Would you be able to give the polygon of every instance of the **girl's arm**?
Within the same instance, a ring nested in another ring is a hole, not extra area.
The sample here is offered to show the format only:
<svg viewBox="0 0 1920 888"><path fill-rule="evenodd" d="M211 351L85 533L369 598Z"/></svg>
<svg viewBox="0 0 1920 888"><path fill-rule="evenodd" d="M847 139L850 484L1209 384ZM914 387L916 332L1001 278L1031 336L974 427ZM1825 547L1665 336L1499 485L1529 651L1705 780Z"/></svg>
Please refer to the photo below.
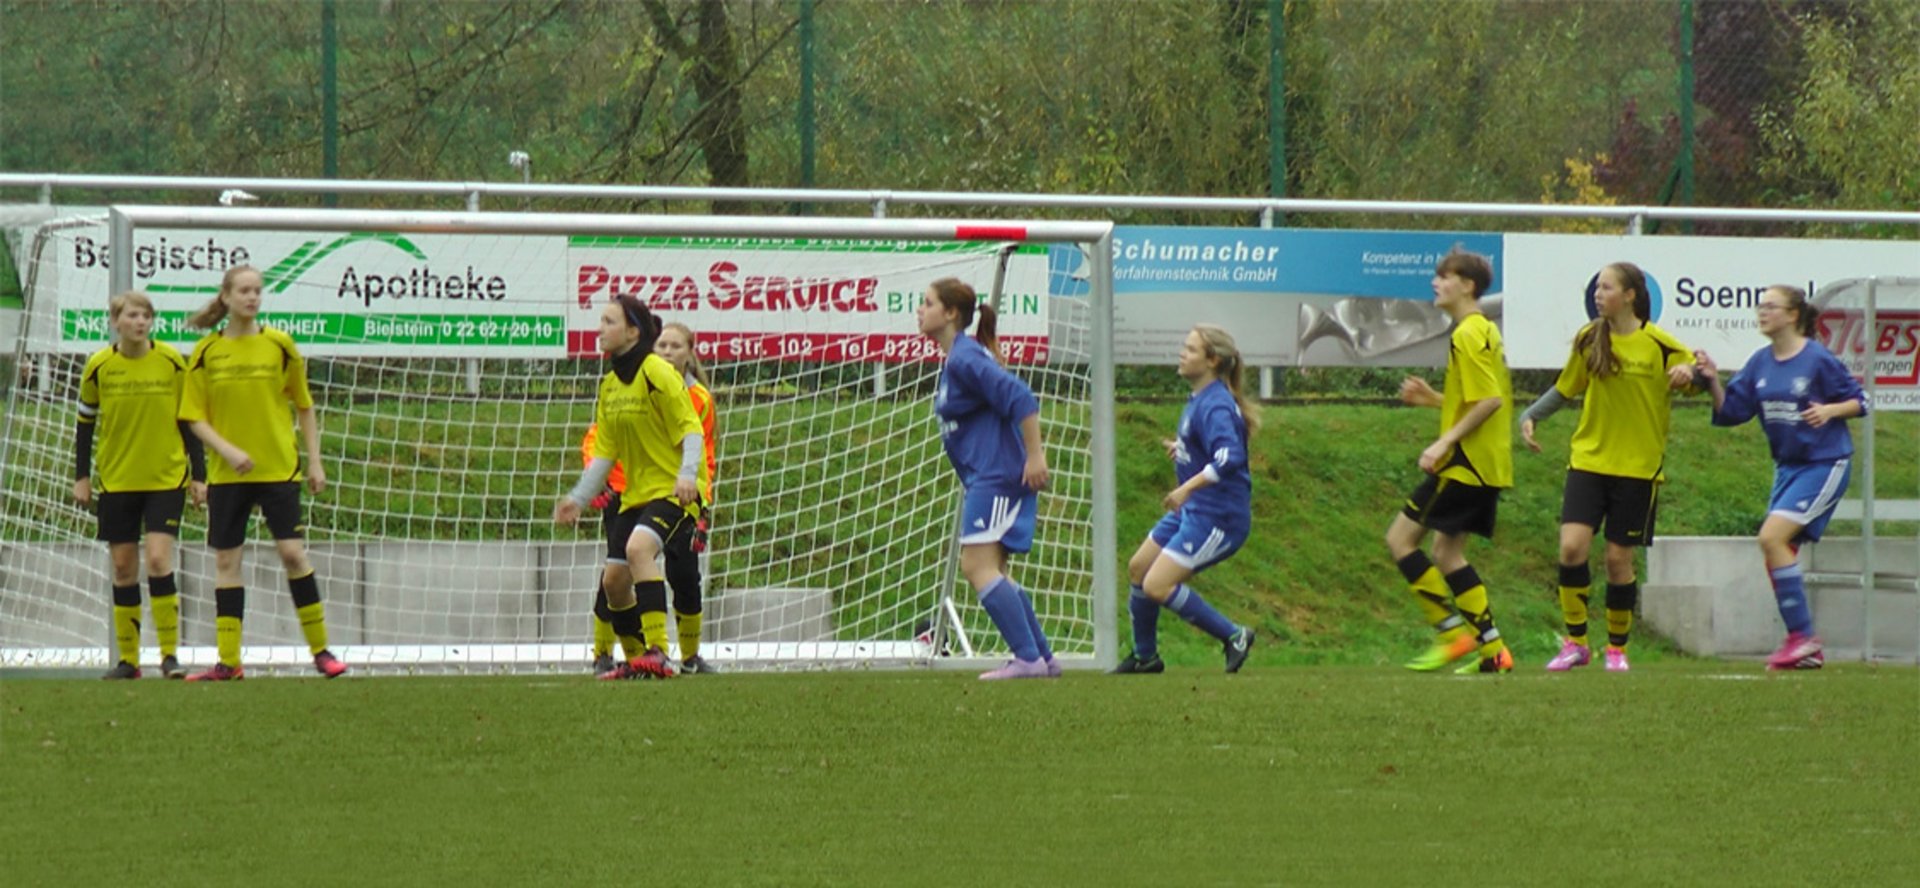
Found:
<svg viewBox="0 0 1920 888"><path fill-rule="evenodd" d="M1045 455L1043 442L1038 420L1038 411L1036 410L1020 420L1020 428L1027 456L1022 478L1024 486L1032 490L1045 489L1049 479L1049 471Z"/></svg>
<svg viewBox="0 0 1920 888"><path fill-rule="evenodd" d="M326 476L321 463L319 426L315 409L311 406L298 410L297 417L307 452L307 480L311 492L317 495L323 491L326 485Z"/></svg>
<svg viewBox="0 0 1920 888"><path fill-rule="evenodd" d="M225 439L206 420L192 420L189 427L196 436L231 466L237 474L246 475L253 467L253 462L248 454L233 445Z"/></svg>

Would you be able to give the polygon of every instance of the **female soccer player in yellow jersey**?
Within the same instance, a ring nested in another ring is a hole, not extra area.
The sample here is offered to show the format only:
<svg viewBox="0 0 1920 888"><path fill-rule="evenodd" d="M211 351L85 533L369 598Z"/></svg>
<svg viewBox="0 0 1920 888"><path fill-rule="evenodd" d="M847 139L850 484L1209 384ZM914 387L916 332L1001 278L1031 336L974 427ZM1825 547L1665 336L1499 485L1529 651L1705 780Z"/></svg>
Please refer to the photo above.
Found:
<svg viewBox="0 0 1920 888"><path fill-rule="evenodd" d="M144 532L151 607L165 678L184 678L185 672L177 658L180 608L173 568L174 550L188 491L197 507L206 501L206 470L201 442L177 418L187 363L173 347L151 340L155 309L146 294L131 290L110 300L109 321L118 341L91 356L81 374L75 448L74 500L84 507L97 503L98 539L108 544L112 577L112 620L117 660L104 679L139 679L140 605L138 549ZM100 482L97 496L92 483L95 441L98 445Z"/></svg>
<svg viewBox="0 0 1920 888"><path fill-rule="evenodd" d="M1501 331L1481 312L1480 299L1492 283L1492 267L1487 258L1457 249L1440 259L1432 281L1435 305L1454 319L1443 395L1418 376L1405 379L1400 395L1407 404L1440 408L1440 434L1417 458L1425 476L1388 527L1385 542L1430 625L1440 634L1435 645L1406 665L1418 671L1434 671L1478 652L1460 672L1510 672L1514 661L1495 624L1484 583L1464 554L1470 533L1492 538L1500 494L1512 485L1511 431L1512 393ZM1436 533L1431 559L1419 546L1429 529Z"/></svg>
<svg viewBox="0 0 1920 888"><path fill-rule="evenodd" d="M604 484L616 461L625 470L627 482L609 544L622 546L635 583L632 589L607 589L610 620L618 637L643 639L644 652L600 676L605 679L673 676L666 654L666 583L655 559L694 533L699 514L703 440L682 376L653 350L662 330L659 320L636 298L621 294L602 308L598 341L611 366L601 382L595 410L596 435L592 460L573 489L554 505L555 523L571 526Z"/></svg>
<svg viewBox="0 0 1920 888"><path fill-rule="evenodd" d="M702 508L693 530L665 553L665 575L673 597L674 620L681 658L679 674L711 674L718 670L699 655L703 616L700 556L704 550L713 500L712 482L717 472L715 412L704 369L695 351L695 335L685 323L665 322L653 350L683 376L692 407L700 421L704 450L700 489ZM597 675L616 668L611 653L616 636L610 623L606 589L632 583L623 551L616 554L611 551L594 603L594 670ZM607 529L611 533L618 510L602 503L610 494L604 491L592 503L602 505ZM608 482L613 496L624 490L624 478L617 463ZM590 466L596 427L590 427L583 444L583 458ZM626 651L630 659L642 651Z"/></svg>
<svg viewBox="0 0 1920 888"><path fill-rule="evenodd" d="M1629 670L1626 650L1638 595L1633 549L1652 543L1674 391L1699 391L1692 351L1650 322L1651 302L1644 273L1632 263L1618 262L1602 267L1592 284L1595 319L1576 334L1570 356L1555 385L1525 412L1520 431L1529 448L1539 451L1534 427L1570 399L1585 395L1579 422L1572 439L1570 466L1564 489L1559 552L1560 595L1567 631L1561 650L1545 667L1550 671L1566 671L1591 662L1587 628L1591 574L1588 561L1593 535L1604 527L1608 640L1604 664L1610 673Z"/></svg>
<svg viewBox="0 0 1920 888"><path fill-rule="evenodd" d="M318 422L307 381L305 362L288 333L259 324L263 277L251 265L228 268L216 297L188 319L191 326L209 330L224 319L225 326L204 336L191 353L179 417L220 458L210 464L208 542L215 552L215 617L218 663L189 677L190 682L236 680L244 677L240 657L245 598L242 574L242 549L251 512L258 506L275 540L304 637L320 674L332 679L348 671L346 665L328 650L326 624L317 581L305 547L299 488L303 478L314 495L325 489L326 478L320 459ZM294 447L290 405L305 442L305 472Z"/></svg>

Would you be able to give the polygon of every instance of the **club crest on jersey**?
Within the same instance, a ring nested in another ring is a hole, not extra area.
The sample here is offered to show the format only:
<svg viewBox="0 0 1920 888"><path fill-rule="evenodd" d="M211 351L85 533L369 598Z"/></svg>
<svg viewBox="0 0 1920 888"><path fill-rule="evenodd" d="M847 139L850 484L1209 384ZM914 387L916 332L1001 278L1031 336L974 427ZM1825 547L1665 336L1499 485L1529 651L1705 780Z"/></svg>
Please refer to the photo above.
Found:
<svg viewBox="0 0 1920 888"><path fill-rule="evenodd" d="M1794 378L1791 384L1791 392L1796 397L1802 397L1807 393L1809 386L1809 378L1802 376Z"/></svg>

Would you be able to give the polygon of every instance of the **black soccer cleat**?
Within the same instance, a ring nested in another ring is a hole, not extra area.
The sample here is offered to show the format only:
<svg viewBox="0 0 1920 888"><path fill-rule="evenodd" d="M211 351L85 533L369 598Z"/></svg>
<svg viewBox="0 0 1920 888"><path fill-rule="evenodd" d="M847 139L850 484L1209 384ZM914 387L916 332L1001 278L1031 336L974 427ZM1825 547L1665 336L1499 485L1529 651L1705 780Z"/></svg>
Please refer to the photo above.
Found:
<svg viewBox="0 0 1920 888"><path fill-rule="evenodd" d="M160 668L162 676L167 679L184 679L187 673L185 668L174 655L168 655L163 658Z"/></svg>
<svg viewBox="0 0 1920 888"><path fill-rule="evenodd" d="M596 656L591 665L592 674L596 676L602 675L615 669L618 663L610 652Z"/></svg>
<svg viewBox="0 0 1920 888"><path fill-rule="evenodd" d="M1255 631L1250 627L1242 627L1223 644L1226 674L1236 674L1247 660L1255 640Z"/></svg>
<svg viewBox="0 0 1920 888"><path fill-rule="evenodd" d="M102 675L102 679L109 680L134 680L142 677L142 672L139 667L129 662L122 660Z"/></svg>
<svg viewBox="0 0 1920 888"><path fill-rule="evenodd" d="M683 675L706 674L710 675L719 673L718 669L703 658L696 654L685 659L680 666L679 673Z"/></svg>
<svg viewBox="0 0 1920 888"><path fill-rule="evenodd" d="M1162 658L1156 655L1143 659L1130 652L1108 674L1156 674L1165 672L1165 664Z"/></svg>

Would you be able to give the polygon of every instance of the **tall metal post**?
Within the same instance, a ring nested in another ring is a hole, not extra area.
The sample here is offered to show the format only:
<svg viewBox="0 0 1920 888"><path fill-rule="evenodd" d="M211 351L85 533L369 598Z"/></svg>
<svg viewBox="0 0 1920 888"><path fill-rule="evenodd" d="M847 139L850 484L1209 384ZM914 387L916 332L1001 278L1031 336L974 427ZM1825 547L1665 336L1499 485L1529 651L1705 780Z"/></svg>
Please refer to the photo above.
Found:
<svg viewBox="0 0 1920 888"><path fill-rule="evenodd" d="M815 32L814 27L814 0L799 0L798 40L799 60L799 93L797 101L797 127L800 145L799 170L799 185L803 188L815 188L815 161L816 131L814 97ZM812 211L811 203L802 202L794 205L796 215L810 215Z"/></svg>
<svg viewBox="0 0 1920 888"><path fill-rule="evenodd" d="M1118 664L1117 610L1117 534L1115 421L1114 299L1113 236L1110 230L1098 240L1090 269L1089 305L1092 315L1092 376L1091 504L1093 539L1092 583L1095 660L1102 671Z"/></svg>
<svg viewBox="0 0 1920 888"><path fill-rule="evenodd" d="M321 0L321 57L323 178L334 179L339 178L337 59L336 0ZM338 193L328 192L322 195L323 206L334 207L338 205Z"/></svg>

